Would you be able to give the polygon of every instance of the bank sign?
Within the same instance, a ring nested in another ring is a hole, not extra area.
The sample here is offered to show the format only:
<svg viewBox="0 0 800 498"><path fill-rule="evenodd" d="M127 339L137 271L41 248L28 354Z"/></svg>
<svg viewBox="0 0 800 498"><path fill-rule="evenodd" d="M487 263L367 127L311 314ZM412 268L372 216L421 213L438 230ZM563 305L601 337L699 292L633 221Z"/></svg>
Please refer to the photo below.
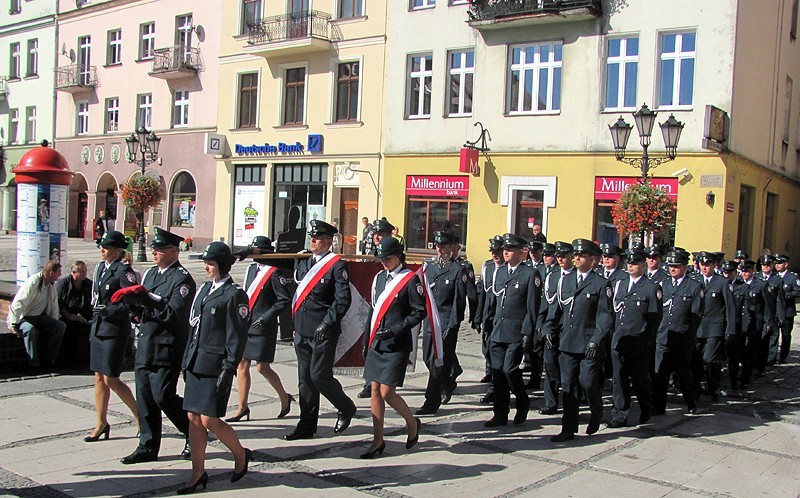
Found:
<svg viewBox="0 0 800 498"><path fill-rule="evenodd" d="M280 142L276 144L265 143L263 144L235 144L234 149L234 153L238 155L266 155L289 154L303 154L304 152L315 153L322 153L324 140L323 135L317 134L309 134L306 145L298 141L292 144Z"/></svg>
<svg viewBox="0 0 800 498"><path fill-rule="evenodd" d="M406 181L406 195L410 197L469 197L469 176L426 176L408 175Z"/></svg>
<svg viewBox="0 0 800 498"><path fill-rule="evenodd" d="M639 177L596 177L594 197L597 200L617 200L632 186L638 183L642 179ZM652 185L665 191L668 197L676 201L678 200L678 190L679 180L676 178L651 178L647 181Z"/></svg>

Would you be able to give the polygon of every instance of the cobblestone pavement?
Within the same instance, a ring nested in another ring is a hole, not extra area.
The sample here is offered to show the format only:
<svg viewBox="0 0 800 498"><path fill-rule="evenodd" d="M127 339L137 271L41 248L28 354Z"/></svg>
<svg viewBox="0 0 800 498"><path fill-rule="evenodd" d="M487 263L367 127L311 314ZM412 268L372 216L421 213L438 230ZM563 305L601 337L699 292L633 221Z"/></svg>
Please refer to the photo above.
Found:
<svg viewBox="0 0 800 498"><path fill-rule="evenodd" d="M368 400L356 399L359 411L350 428L340 436L332 433L337 413L323 398L320 426L315 439L290 442L281 439L298 421L297 405L285 420L275 419L280 403L271 387L254 371L251 398L252 420L233 424L246 447L254 449L256 458L247 477L233 485L229 480L234 463L226 449L216 440L209 445L207 469L211 478L206 492L229 496L307 495L446 496L465 494L472 496L596 496L606 494L617 496L800 496L800 345L796 339L788 364L774 367L746 391L733 392L714 405L704 396L697 416L685 415L679 396L671 395L668 413L643 427L603 429L592 437L579 434L573 442L553 445L548 438L559 431L560 416L543 416L533 411L526 424L489 430L481 424L492 415L488 406L478 403L486 387L478 382L484 370L477 334L462 329L458 351L464 371L454 398L433 417L424 417L420 442L411 452L404 449L406 434L401 418L387 408L387 449L383 456L370 461L358 459L372 438ZM88 444L82 440L94 424L92 377L80 371L45 376L7 379L0 383L0 496L36 497L160 496L174 494L188 479L190 464L177 456L184 442L169 424L158 462L124 467L118 460L136 447L135 426L123 404L112 394L110 410L111 440ZM274 366L290 392L297 393L296 361L291 345L279 343ZM408 375L400 392L413 408L421 406L427 375L423 363L417 362L416 371ZM339 375L342 384L353 399L363 383L359 376ZM8 237L0 237L0 253L14 244ZM84 248L87 259L95 261L96 248ZM84 257L70 239L71 256ZM541 408L541 393L537 392L532 408ZM132 372L125 372L122 379L132 386ZM229 413L233 412L236 393L232 395ZM610 397L605 396L606 412L610 412ZM589 420L584 410L582 424Z"/></svg>

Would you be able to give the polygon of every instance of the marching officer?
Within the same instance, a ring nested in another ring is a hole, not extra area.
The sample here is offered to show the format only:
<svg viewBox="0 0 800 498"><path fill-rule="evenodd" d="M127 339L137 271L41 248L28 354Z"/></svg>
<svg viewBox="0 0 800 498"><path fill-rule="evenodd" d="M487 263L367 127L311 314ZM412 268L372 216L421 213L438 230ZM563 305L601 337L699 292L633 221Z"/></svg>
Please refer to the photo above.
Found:
<svg viewBox="0 0 800 498"><path fill-rule="evenodd" d="M348 428L356 410L355 404L344 392L340 383L333 376L333 365L337 342L341 332L341 322L351 303L351 297L347 263L338 255L331 252L333 236L339 230L322 220L311 220L309 233L311 256L298 264L294 279L299 283L292 302L295 331L295 349L298 360L300 419L294 431L284 436L287 441L312 438L317 429L320 393L338 409L338 418L333 430L338 434Z"/></svg>
<svg viewBox="0 0 800 498"><path fill-rule="evenodd" d="M579 422L580 388L585 393L591 412L591 417L585 433L591 435L597 432L602 418L603 409L601 385L604 348L613 327L612 290L608 281L593 271L602 252L596 243L586 239L574 239L573 243L575 270L559 281L558 300L560 305L548 319L551 330L556 322L561 325L561 335L559 340L561 380L564 403L561 432L551 438L552 443L572 440L578 429ZM553 337L549 332L545 339L552 341Z"/></svg>
<svg viewBox="0 0 800 498"><path fill-rule="evenodd" d="M764 328L774 319L773 307L768 306L767 302L773 298L766 281L755 276L755 261L747 260L740 264L742 285L736 290L744 294L741 325L742 329L741 341L737 345L742 369L739 385L741 389L747 389L753 370L756 365L758 348L761 341Z"/></svg>
<svg viewBox="0 0 800 498"><path fill-rule="evenodd" d="M646 253L641 247L628 250L627 274L614 284L614 302L615 322L611 341L611 350L613 373L613 398L612 418L607 425L610 429L627 426L631 400L631 385L640 406L639 424L647 423L652 413L653 402L649 369L649 353L661 320L662 310L662 291L660 286L644 276L646 265Z"/></svg>
<svg viewBox="0 0 800 498"><path fill-rule="evenodd" d="M697 409L691 365L691 361L696 342L697 332L703 312L703 302L704 294L700 284L686 276L688 264L688 254L681 251L669 251L665 261L669 265L670 277L662 282L663 302L663 314L657 334L655 362L656 376L653 384L654 414L665 414L667 399L667 389L670 374L674 371L678 374L680 388L687 406L688 413L695 414Z"/></svg>
<svg viewBox="0 0 800 498"><path fill-rule="evenodd" d="M600 248L602 252L601 265L598 269L598 273L608 280L613 288L617 282L624 278L627 274L621 265L622 255L622 249L617 245L608 243L600 244ZM611 341L606 341L606 347L604 369L604 378L613 378L613 371L611 347Z"/></svg>
<svg viewBox="0 0 800 498"><path fill-rule="evenodd" d="M664 271L662 267L662 249L657 245L653 245L646 249L647 255L646 261L647 265L646 276L655 283L660 284L669 277L669 274Z"/></svg>
<svg viewBox="0 0 800 498"><path fill-rule="evenodd" d="M757 373L759 377L763 375L767 365L772 365L777 361L778 351L778 336L781 328L786 319L786 306L782 280L776 273L774 269L775 260L769 255L765 255L760 258L761 272L755 276L766 282L768 293L765 297L765 309L764 326L756 355L756 363Z"/></svg>
<svg viewBox="0 0 800 498"><path fill-rule="evenodd" d="M162 411L187 440L181 456L187 459L191 456L188 443L189 423L182 399L177 393L177 385L182 357L190 333L189 316L196 289L195 281L179 261L181 237L159 227L154 227L155 236L150 245L155 265L145 272L142 285L147 292L129 294L126 302L139 306L141 319L135 361L136 396L139 415L139 444L133 453L120 460L124 465L156 460L159 452L162 434Z"/></svg>
<svg viewBox="0 0 800 498"><path fill-rule="evenodd" d="M559 347L561 328L560 322L554 322L546 323L548 316L554 316L559 306L558 293L560 281L574 270L573 261L573 248L572 244L558 240L555 244L545 243L543 250L543 258L549 258L548 253L552 252L556 263L548 265L548 271L543 288L539 315L537 321L538 330L542 337L543 349L543 359L545 378L543 393L545 404L539 412L544 415L553 415L557 413L559 402L559 391L561 387L561 377L559 360L560 354Z"/></svg>
<svg viewBox="0 0 800 498"><path fill-rule="evenodd" d="M493 417L483 424L487 427L495 427L507 424L510 407L509 389L516 397L516 413L514 419L514 425L525 423L530 405L530 400L525 388L519 366L522 359L524 349L531 344L539 305L541 281L539 272L532 267L523 263L525 239L514 234L506 233L503 237L503 251L504 265L497 270L491 291L496 297L489 302L488 314L493 323L489 346L495 392L493 411Z"/></svg>
<svg viewBox="0 0 800 498"><path fill-rule="evenodd" d="M742 325L745 301L749 285L744 284L739 275L739 263L731 260L725 260L721 266L724 275L731 286L734 303L735 315L735 336L726 336L726 352L728 363L728 371L731 389L737 390L739 386L738 380L739 376L740 360L740 356L744 348L745 336Z"/></svg>
<svg viewBox="0 0 800 498"><path fill-rule="evenodd" d="M423 347L425 362L429 370L429 374L424 403L416 412L417 415L429 415L437 412L444 399L451 395L453 387L450 376L453 369L459 326L463 320L466 303L466 289L468 277L462 265L452 259L452 247L456 242L456 234L451 230L445 229L435 232L434 237L437 254L437 262L426 266L426 281L433 294L435 300L443 335L443 365L436 366L432 334L427 320L424 324Z"/></svg>
<svg viewBox="0 0 800 498"><path fill-rule="evenodd" d="M461 250L462 246L460 237L456 234L456 241L452 248L452 256L455 262L461 264L467 277L466 286L466 306L469 311L470 321L470 325L473 330L477 327L472 317L477 314L477 309L478 303L476 277L473 264L461 255ZM448 403L457 385L457 379L463 372L457 354L454 353L453 366L448 383L450 387L449 391L445 393L443 400L443 404Z"/></svg>
<svg viewBox="0 0 800 498"><path fill-rule="evenodd" d="M489 348L489 338L491 334L492 324L488 317L487 309L491 300L495 297L492 290L496 272L504 264L503 255L503 237L498 235L489 240L489 250L492 258L483 263L477 284L478 296L478 303L476 315L473 321L477 325L476 329L481 336L482 341L482 351L485 361L485 374L480 382L489 384L486 392L480 403L494 403L494 387L492 381L492 373Z"/></svg>
<svg viewBox="0 0 800 498"><path fill-rule="evenodd" d="M785 310L786 317L780 331L781 339L778 363L785 363L789 353L791 344L791 339L795 316L797 315L796 302L797 298L800 297L800 277L795 273L788 270L789 257L781 254L775 254L775 268L783 282L783 287L786 305Z"/></svg>
<svg viewBox="0 0 800 498"><path fill-rule="evenodd" d="M534 332L531 338L531 345L526 350L523 357L523 366L522 371L530 371L530 377L525 389L539 389L541 383L543 371L543 346L539 330L540 329L535 327ZM525 264L532 267L539 273L540 281L543 283L546 277L546 266L543 260L543 243L537 240L530 240L527 244L529 259L525 260ZM538 312L536 321L535 319L534 325L538 325Z"/></svg>

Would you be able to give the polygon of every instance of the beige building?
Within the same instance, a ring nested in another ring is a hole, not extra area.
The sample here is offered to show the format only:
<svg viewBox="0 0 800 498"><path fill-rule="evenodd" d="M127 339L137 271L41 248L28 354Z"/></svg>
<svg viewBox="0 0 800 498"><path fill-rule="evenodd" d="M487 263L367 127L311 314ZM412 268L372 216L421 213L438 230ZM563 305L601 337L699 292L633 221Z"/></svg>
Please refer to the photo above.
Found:
<svg viewBox="0 0 800 498"><path fill-rule="evenodd" d="M217 160L215 236L236 245L246 245L258 234L275 238L283 232L302 231L314 218L338 223L344 235L345 252L355 252L361 231L360 217L374 218L379 213L382 166L382 144L387 1L331 0L274 2L262 0L238 0L236 7L222 10L218 129L227 144Z"/></svg>

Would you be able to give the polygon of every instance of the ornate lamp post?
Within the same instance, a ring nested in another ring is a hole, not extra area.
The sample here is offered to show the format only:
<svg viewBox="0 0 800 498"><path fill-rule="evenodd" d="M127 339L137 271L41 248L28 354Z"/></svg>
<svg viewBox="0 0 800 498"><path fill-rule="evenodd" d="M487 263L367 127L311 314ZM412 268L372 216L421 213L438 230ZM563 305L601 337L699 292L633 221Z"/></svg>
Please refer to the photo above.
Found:
<svg viewBox="0 0 800 498"><path fill-rule="evenodd" d="M129 163L135 163L140 166L142 175L144 175L146 166L156 161L158 157L158 152L161 139L152 131L149 132L143 125L137 131L125 139L128 154L127 159ZM137 215L139 221L137 233L138 247L137 262L147 262L145 243L144 218L144 208Z"/></svg>

